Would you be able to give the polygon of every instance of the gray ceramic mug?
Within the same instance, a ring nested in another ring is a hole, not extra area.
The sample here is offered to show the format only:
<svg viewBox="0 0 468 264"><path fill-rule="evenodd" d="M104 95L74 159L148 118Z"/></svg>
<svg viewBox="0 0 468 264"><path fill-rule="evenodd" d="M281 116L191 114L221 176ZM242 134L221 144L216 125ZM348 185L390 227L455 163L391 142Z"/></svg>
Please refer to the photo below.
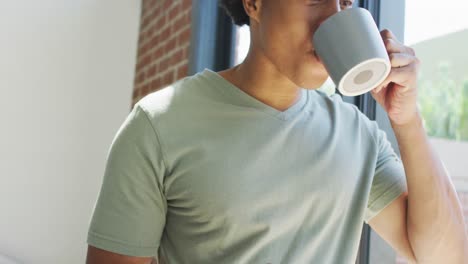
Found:
<svg viewBox="0 0 468 264"><path fill-rule="evenodd" d="M374 21L369 11L363 8L351 8L339 12L329 17L324 21L320 25L313 36L313 42L316 53L324 65L334 83L342 94L348 96L355 96L363 94L373 89L383 82L390 73L391 67L389 57L377 26Z"/></svg>

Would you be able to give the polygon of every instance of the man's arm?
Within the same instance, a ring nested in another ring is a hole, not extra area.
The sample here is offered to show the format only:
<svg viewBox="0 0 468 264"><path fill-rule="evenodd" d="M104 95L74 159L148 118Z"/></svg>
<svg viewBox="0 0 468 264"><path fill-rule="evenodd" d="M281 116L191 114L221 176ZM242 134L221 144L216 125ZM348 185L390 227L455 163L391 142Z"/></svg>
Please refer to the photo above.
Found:
<svg viewBox="0 0 468 264"><path fill-rule="evenodd" d="M385 29L381 31L382 39L388 53L392 68L388 76L383 83L371 91L372 97L386 110L397 139L405 172L408 192L407 197L397 199L379 214L369 221L372 228L396 249L403 248L402 252L409 256L413 254L418 263L468 263L468 244L466 236L462 211L453 186L441 161L432 149L422 124L422 118L417 107L418 83L418 75L421 62L417 57L414 49L401 43L390 30Z"/></svg>
<svg viewBox="0 0 468 264"><path fill-rule="evenodd" d="M119 129L114 138L108 153L102 185L99 194L89 226L87 238L88 250L88 264L103 263L151 263L151 257L157 254L166 220L167 204L163 189L163 180L166 170L161 147L151 119L142 105L136 104ZM131 256L138 256L141 258L129 257Z"/></svg>
<svg viewBox="0 0 468 264"><path fill-rule="evenodd" d="M157 261L152 262L154 258L150 257L135 257L123 255L104 250L94 247L89 245L87 253L86 264L157 264Z"/></svg>
<svg viewBox="0 0 468 264"><path fill-rule="evenodd" d="M454 188L442 163L431 147L422 124L422 119L419 113L413 122L403 125L392 124L399 145L402 161L405 169L408 189L408 193L401 196L379 214L369 221L369 225L385 240L402 255L418 263L468 263L468 244L465 232L463 213Z"/></svg>
<svg viewBox="0 0 468 264"><path fill-rule="evenodd" d="M391 245L396 252L401 256L405 257L410 263L417 263L412 248L408 239L406 220L407 212L406 214L407 204L407 193L404 193L368 222L371 228L390 245Z"/></svg>

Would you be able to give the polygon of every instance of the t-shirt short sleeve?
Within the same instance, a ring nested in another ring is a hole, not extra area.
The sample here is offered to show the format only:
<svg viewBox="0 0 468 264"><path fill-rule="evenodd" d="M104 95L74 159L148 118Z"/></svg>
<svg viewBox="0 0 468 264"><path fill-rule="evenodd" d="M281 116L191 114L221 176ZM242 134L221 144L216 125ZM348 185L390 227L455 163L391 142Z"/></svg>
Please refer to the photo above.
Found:
<svg viewBox="0 0 468 264"><path fill-rule="evenodd" d="M165 223L167 207L166 201L163 191L162 180L166 169L157 132L142 106L136 104L115 135L108 152L103 181L90 223L88 232L87 243L95 247L123 255L147 257L156 256Z"/></svg>
<svg viewBox="0 0 468 264"><path fill-rule="evenodd" d="M403 165L400 159L392 147L386 136L386 133L380 129L375 121L370 121L370 127L376 141L378 152L377 162L366 210L365 211L364 220L367 224L369 221L403 193L407 191L406 178Z"/></svg>

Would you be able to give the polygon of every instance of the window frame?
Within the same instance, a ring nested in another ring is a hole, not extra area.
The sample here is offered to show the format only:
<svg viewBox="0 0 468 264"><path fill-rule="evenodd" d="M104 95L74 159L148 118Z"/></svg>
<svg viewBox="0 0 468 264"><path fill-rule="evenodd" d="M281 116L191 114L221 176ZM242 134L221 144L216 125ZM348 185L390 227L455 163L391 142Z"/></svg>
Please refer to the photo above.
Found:
<svg viewBox="0 0 468 264"><path fill-rule="evenodd" d="M235 27L230 18L219 5L218 1L195 0L192 5L191 22L192 29L191 29L190 52L189 58L188 75L192 75L202 71L206 68L216 71L224 70L231 66L234 60L235 45L233 43L235 39Z"/></svg>
<svg viewBox="0 0 468 264"><path fill-rule="evenodd" d="M369 264L371 252L370 251L371 235L372 231L369 225L363 222L361 237L358 254L356 261L356 264ZM362 95L355 97L353 102L359 109L363 113L371 120L376 120L376 111L377 103L369 92ZM360 0L358 4L359 7L367 9L371 14L380 31L381 30L380 21L380 5L381 0Z"/></svg>

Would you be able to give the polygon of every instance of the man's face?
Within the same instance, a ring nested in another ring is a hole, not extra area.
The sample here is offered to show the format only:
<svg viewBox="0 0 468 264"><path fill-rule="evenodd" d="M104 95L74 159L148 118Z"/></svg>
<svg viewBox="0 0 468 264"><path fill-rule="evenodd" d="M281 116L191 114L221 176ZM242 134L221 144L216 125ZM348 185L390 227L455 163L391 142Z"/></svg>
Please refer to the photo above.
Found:
<svg viewBox="0 0 468 264"><path fill-rule="evenodd" d="M303 88L312 89L318 88L325 82L328 77L328 73L324 67L316 58L314 54L314 47L312 41L312 37L321 22L330 16L344 9L351 8L354 0L347 1L341 0L263 0L261 4L259 19L259 23L251 23L253 42L256 50L260 49L265 56L276 66L279 71L297 85Z"/></svg>

